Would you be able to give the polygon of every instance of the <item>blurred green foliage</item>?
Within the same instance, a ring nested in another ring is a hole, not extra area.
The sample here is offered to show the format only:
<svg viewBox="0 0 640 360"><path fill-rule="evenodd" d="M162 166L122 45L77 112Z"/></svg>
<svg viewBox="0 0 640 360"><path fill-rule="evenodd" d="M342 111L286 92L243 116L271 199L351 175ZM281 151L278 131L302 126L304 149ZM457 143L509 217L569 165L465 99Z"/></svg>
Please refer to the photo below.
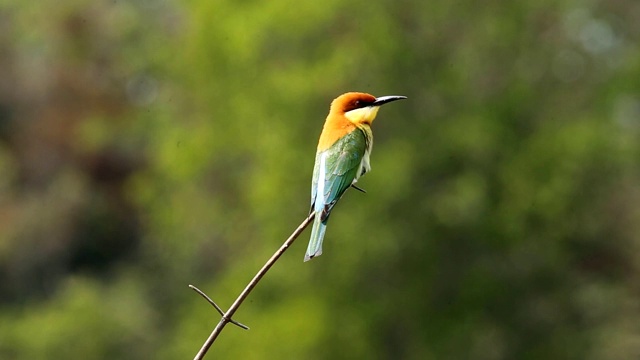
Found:
<svg viewBox="0 0 640 360"><path fill-rule="evenodd" d="M307 214L315 145L331 100L344 91L365 91L377 95L406 95L410 99L384 108L374 126L373 171L360 181L368 193L349 192L335 210L326 238L325 255L309 263L302 262L308 234L304 234L263 280L235 317L252 328L250 332L227 328L211 349L210 358L281 359L634 359L640 356L638 291L640 255L640 3L633 0L482 2L361 1L304 3L289 1L168 0L106 1L72 0L35 2L7 0L0 7L0 359L172 359L193 357L218 320L212 308L186 287L193 282L226 308L257 270Z"/></svg>

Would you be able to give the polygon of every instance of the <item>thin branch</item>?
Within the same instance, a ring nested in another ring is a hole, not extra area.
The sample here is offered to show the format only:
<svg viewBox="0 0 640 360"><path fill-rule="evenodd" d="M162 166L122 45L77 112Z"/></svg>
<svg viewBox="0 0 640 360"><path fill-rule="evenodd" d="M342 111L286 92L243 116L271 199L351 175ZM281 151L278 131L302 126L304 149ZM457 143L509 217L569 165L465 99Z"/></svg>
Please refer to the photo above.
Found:
<svg viewBox="0 0 640 360"><path fill-rule="evenodd" d="M189 285L189 287L195 291L208 301L217 311L221 316L224 316L224 313L222 309L207 295L202 291L196 287L192 285Z"/></svg>
<svg viewBox="0 0 640 360"><path fill-rule="evenodd" d="M192 285L189 285L189 287L198 293L210 303L217 311L220 315L221 316L225 316L224 312L223 311L211 298L198 288ZM229 319L229 322L233 323L233 324L238 326L243 329L248 330L249 330L249 327L232 319Z"/></svg>
<svg viewBox="0 0 640 360"><path fill-rule="evenodd" d="M258 283L267 272L280 257L293 243L303 231L314 219L316 213L312 212L299 226L258 272L236 299L227 312L223 313L221 309L205 294L194 286L189 286L196 291L214 306L221 315L221 319L201 348L193 360L202 360L209 349L225 326L230 322L244 328L249 328L233 320L232 317L243 302Z"/></svg>

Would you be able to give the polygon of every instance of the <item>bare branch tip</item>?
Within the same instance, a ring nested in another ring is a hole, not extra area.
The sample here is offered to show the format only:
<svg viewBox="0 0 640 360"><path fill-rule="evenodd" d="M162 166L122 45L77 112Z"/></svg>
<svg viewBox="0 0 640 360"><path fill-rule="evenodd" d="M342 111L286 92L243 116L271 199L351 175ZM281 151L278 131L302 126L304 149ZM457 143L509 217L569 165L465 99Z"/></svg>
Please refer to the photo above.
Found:
<svg viewBox="0 0 640 360"><path fill-rule="evenodd" d="M245 330L249 330L251 329L247 326L234 320L230 319L229 318L229 322L230 322L235 325Z"/></svg>
<svg viewBox="0 0 640 360"><path fill-rule="evenodd" d="M352 183L351 186L352 187L357 190L361 192L366 194L367 192L367 191L359 187Z"/></svg>
<svg viewBox="0 0 640 360"><path fill-rule="evenodd" d="M196 287L192 285L189 285L189 287L195 291L208 301L217 311L221 316L224 316L224 311L208 296L202 291Z"/></svg>

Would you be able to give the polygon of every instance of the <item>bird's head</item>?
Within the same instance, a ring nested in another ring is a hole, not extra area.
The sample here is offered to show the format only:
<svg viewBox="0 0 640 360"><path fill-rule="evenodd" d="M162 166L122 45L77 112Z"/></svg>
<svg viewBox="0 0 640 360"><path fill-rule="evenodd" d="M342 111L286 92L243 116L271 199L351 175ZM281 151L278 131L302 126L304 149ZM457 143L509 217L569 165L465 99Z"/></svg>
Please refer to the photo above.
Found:
<svg viewBox="0 0 640 360"><path fill-rule="evenodd" d="M344 116L351 122L357 125L360 124L365 124L370 125L374 120L381 105L397 100L406 99L406 96L383 96L377 98L370 94L357 92L350 92L339 96L331 103L331 113Z"/></svg>

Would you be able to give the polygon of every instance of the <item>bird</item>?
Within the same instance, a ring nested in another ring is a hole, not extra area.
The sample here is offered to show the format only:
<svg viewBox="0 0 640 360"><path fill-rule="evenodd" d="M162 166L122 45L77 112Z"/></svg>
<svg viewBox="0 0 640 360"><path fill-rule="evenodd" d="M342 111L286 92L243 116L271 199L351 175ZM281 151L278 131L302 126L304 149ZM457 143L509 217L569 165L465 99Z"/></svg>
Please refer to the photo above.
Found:
<svg viewBox="0 0 640 360"><path fill-rule="evenodd" d="M322 254L322 246L328 220L333 208L348 188L352 187L362 192L366 192L356 185L359 178L371 170L370 158L373 142L373 137L371 126L381 106L391 102L408 98L396 95L376 97L370 94L361 92L349 92L339 96L333 100L318 143L313 172L311 192L311 208L310 213L316 213L307 250L304 258L305 262Z"/></svg>

